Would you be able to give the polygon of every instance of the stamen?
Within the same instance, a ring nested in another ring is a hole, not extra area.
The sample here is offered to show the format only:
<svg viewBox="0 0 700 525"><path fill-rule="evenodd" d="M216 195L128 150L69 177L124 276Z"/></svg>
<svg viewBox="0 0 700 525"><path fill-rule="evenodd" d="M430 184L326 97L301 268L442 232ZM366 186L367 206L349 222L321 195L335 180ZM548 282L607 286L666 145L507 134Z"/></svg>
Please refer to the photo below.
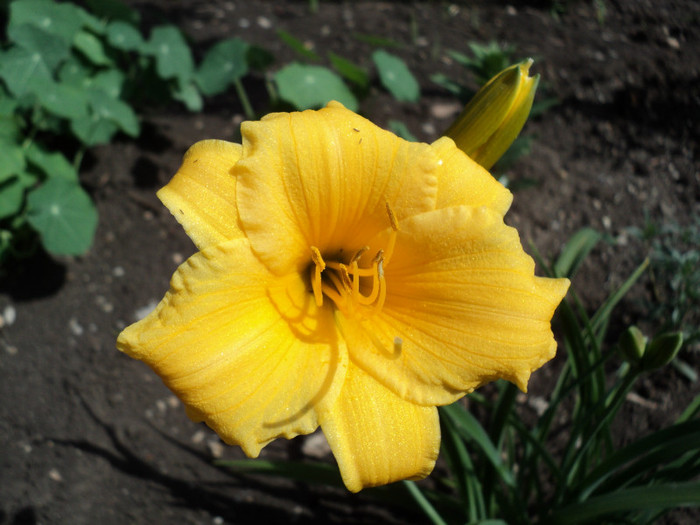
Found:
<svg viewBox="0 0 700 525"><path fill-rule="evenodd" d="M366 245L359 250L355 253L355 254L351 259L350 263L352 263L358 261L366 251L367 251L371 248L370 247Z"/></svg>
<svg viewBox="0 0 700 525"><path fill-rule="evenodd" d="M379 292L379 296L375 304L374 308L375 314L381 311L385 302L387 293L386 286L386 282L384 277L383 266L383 261L380 260L378 263L378 267L377 272L379 282L378 284Z"/></svg>
<svg viewBox="0 0 700 525"><path fill-rule="evenodd" d="M323 303L323 290L321 273L325 270L326 265L319 250L315 246L311 246L311 255L314 266L311 271L311 283L315 301L317 306L321 307Z"/></svg>

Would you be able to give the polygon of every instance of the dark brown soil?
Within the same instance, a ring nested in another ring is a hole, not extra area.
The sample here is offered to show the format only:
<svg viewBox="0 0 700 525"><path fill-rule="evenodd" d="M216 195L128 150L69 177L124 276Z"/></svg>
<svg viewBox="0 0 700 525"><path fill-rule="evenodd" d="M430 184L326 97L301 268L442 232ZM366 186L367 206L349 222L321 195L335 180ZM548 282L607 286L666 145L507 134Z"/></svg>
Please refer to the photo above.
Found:
<svg viewBox="0 0 700 525"><path fill-rule="evenodd" d="M235 138L242 111L233 92L210 101L202 114L193 115L174 107L151 110L139 142L125 140L93 150L81 177L100 208L100 225L93 249L83 258L53 260L42 255L26 262L2 288L0 307L4 320L0 342L0 524L244 523L425 522L424 517L374 505L368 496L270 479L233 477L212 466L212 458L242 458L240 450L222 446L210 431L187 420L179 403L146 367L114 350L117 332L163 296L173 270L195 249L153 194L175 171L187 146L202 138ZM158 0L129 2L142 12L146 27L165 21L182 26L200 52L217 39L234 35L272 50L280 66L295 56L274 34L281 28L308 42L322 54L329 50L369 66L372 48L355 37L356 32L391 38L404 45L392 51L404 57L421 82L424 95L419 104L401 104L375 86L362 104L361 112L382 126L392 119L402 120L421 141L436 139L459 109L454 99L428 79L436 71L467 82L465 71L445 58L447 48L466 52L466 42L495 40L516 45L516 58L534 56L544 93L561 102L528 125L525 132L535 137L533 152L508 172L512 181L534 180L535 185L517 192L508 221L519 228L526 247L530 240L546 255L555 255L567 239L582 226L591 226L609 235L583 266L573 284L589 307L595 307L646 255L625 229L643 223L645 211L657 220L683 224L700 213L700 164L697 160L700 112L700 4L692 0L566 1L564 13L553 17L550 2L407 2L321 1L318 12L310 15L307 2ZM669 423L700 390L669 367L645 379L623 409L622 442ZM299 443L276 442L262 453L263 459L304 454ZM628 322L646 313L631 299L620 307L618 322ZM254 101L264 101L262 77L247 83ZM677 510L669 523L696 523L699 515ZM532 388L546 397L548 384L534 375ZM700 365L696 356L688 355L691 365ZM605 6L603 19L595 8Z"/></svg>

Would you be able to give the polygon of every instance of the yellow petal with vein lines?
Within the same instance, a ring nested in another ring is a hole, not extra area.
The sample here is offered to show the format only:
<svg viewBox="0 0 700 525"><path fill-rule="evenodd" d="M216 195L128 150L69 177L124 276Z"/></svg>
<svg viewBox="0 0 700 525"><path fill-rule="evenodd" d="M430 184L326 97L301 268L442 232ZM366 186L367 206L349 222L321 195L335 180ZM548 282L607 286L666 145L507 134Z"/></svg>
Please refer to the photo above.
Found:
<svg viewBox="0 0 700 525"><path fill-rule="evenodd" d="M356 492L366 487L376 486L404 479L422 479L432 471L440 446L440 431L438 413L436 407L422 407L401 399L355 366L350 364L342 391L332 408L320 410L319 418L322 428L338 463L343 480L349 491Z"/></svg>
<svg viewBox="0 0 700 525"><path fill-rule="evenodd" d="M437 158L430 145L406 142L336 103L332 103L323 110L272 114L259 121L243 123L243 157L236 166L238 207L243 228L254 250L270 269L279 274L300 270L308 264L310 246L315 246L324 255L342 250L349 254L359 249L378 232L390 225L385 204L390 205L397 220L435 208Z"/></svg>
<svg viewBox="0 0 700 525"><path fill-rule="evenodd" d="M182 165L170 182L156 194L184 228L199 250L230 239L243 237L238 221L238 214L236 206L236 182L231 170L241 156L241 145L221 140L204 140L193 145L185 154Z"/></svg>
<svg viewBox="0 0 700 525"><path fill-rule="evenodd" d="M334 401L342 384L347 364L347 353L343 343L338 340L330 308L318 309L300 276L273 277L254 255L244 238L216 245L194 255L180 267L173 277L170 290L154 312L143 320L129 327L118 338L118 348L129 355L146 362L181 399L194 419L204 421L228 443L240 445L248 456L255 457L263 446L277 437L291 437L312 432L317 428L317 408Z"/></svg>
<svg viewBox="0 0 700 525"><path fill-rule="evenodd" d="M451 206L464 205L475 207L482 206L488 206L503 216L510 207L512 200L512 193L501 184L485 169L469 157L461 150L457 148L453 140L447 137L443 137L431 144L439 157L438 188L436 208L443 208Z"/></svg>
<svg viewBox="0 0 700 525"><path fill-rule="evenodd" d="M499 214L488 208L453 207L426 213L403 221L392 259L385 269L387 297L381 313L365 321L337 317L352 360L399 396L422 405L447 404L487 382L500 378L508 379L525 391L531 372L554 356L556 345L550 326L551 316L568 289L569 280L534 277L534 262L522 250L516 230L504 225ZM398 337L402 344L394 344Z"/></svg>

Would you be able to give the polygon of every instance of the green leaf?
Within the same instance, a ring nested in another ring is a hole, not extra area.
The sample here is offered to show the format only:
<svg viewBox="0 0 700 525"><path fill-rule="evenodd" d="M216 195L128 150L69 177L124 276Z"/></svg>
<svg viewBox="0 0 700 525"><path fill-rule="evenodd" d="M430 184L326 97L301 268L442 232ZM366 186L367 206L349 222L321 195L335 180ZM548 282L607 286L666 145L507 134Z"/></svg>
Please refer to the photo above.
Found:
<svg viewBox="0 0 700 525"><path fill-rule="evenodd" d="M503 462L502 458L500 454L484 429L474 416L457 403L450 405L440 407L441 415L449 417L455 429L464 439L477 445L486 458L489 460L502 480L510 487L515 487L516 483L512 473Z"/></svg>
<svg viewBox="0 0 700 525"><path fill-rule="evenodd" d="M23 202L25 188L17 176L14 176L7 180L0 183L0 220L16 214L21 209Z"/></svg>
<svg viewBox="0 0 700 525"><path fill-rule="evenodd" d="M305 109L321 107L331 100L336 100L352 111L357 111L358 103L355 97L343 82L341 78L325 67L305 65L297 63L291 63L275 73L274 78L278 88L280 97L284 100L292 104L299 109Z"/></svg>
<svg viewBox="0 0 700 525"><path fill-rule="evenodd" d="M26 165L24 151L20 145L13 141L0 138L0 157L2 160L0 163L0 183L24 170Z"/></svg>
<svg viewBox="0 0 700 525"><path fill-rule="evenodd" d="M164 79L170 79L177 78L184 83L191 78L194 70L194 64L191 51L178 28L174 26L160 26L153 29L150 39L144 47L144 52L153 56L156 61L156 70L159 76Z"/></svg>
<svg viewBox="0 0 700 525"><path fill-rule="evenodd" d="M320 61L321 57L306 46L303 42L284 30L278 30L277 34L280 39L298 54L302 57L314 61Z"/></svg>
<svg viewBox="0 0 700 525"><path fill-rule="evenodd" d="M59 3L48 0L23 0L10 3L10 15L9 28L18 27L24 24L32 25L61 38L65 44L70 44L83 23L79 8L69 3Z"/></svg>
<svg viewBox="0 0 700 525"><path fill-rule="evenodd" d="M570 525L580 523L586 523L599 522L600 518L622 511L633 511L645 509L667 509L680 506L700 506L700 482L688 482L686 483L657 485L629 488L591 498L583 502L573 504L553 512L550 522L554 524L563 524Z"/></svg>
<svg viewBox="0 0 700 525"><path fill-rule="evenodd" d="M555 277L572 277L590 252L600 240L603 236L598 232L591 228L583 228L574 234L565 245L553 266Z"/></svg>
<svg viewBox="0 0 700 525"><path fill-rule="evenodd" d="M383 50L377 50L372 54L372 58L377 68L382 85L399 101L403 101L416 102L420 97L420 88L418 83L402 59Z"/></svg>
<svg viewBox="0 0 700 525"><path fill-rule="evenodd" d="M55 115L69 119L79 118L87 116L87 102L84 93L72 86L65 84L54 82L47 82L42 89L36 92L37 97L40 103L46 110Z"/></svg>
<svg viewBox="0 0 700 525"><path fill-rule="evenodd" d="M333 66L339 74L349 81L364 89L368 88L369 82L369 76L364 69L350 61L334 53L330 52L329 51L328 56Z"/></svg>
<svg viewBox="0 0 700 525"><path fill-rule="evenodd" d="M27 219L31 226L40 234L44 247L53 254L75 255L83 253L90 247L95 233L98 218L96 209L90 198L77 182L56 177L47 180L43 185L29 194L27 200Z"/></svg>
<svg viewBox="0 0 700 525"><path fill-rule="evenodd" d="M197 112L201 110L203 106L203 101L199 91L193 83L189 82L183 85L178 82L172 92L173 98L183 103L187 108L189 110L193 112Z"/></svg>
<svg viewBox="0 0 700 525"><path fill-rule="evenodd" d="M107 93L99 89L92 89L88 91L89 103L94 113L100 118L112 121L123 131L127 134L133 137L138 136L140 129L138 119L131 107L120 99L110 97Z"/></svg>
<svg viewBox="0 0 700 525"><path fill-rule="evenodd" d="M13 42L23 49L37 55L48 70L52 72L62 61L68 58L70 52L69 45L61 38L32 25L26 24L19 26L13 26L8 29L8 35ZM33 61L38 61L35 57Z"/></svg>
<svg viewBox="0 0 700 525"><path fill-rule="evenodd" d="M107 69L99 72L87 81L87 85L92 88L101 90L114 99L120 98L125 79L124 73L117 69Z"/></svg>
<svg viewBox="0 0 700 525"><path fill-rule="evenodd" d="M94 69L85 65L81 60L72 57L63 63L58 72L58 77L61 83L64 83L76 88L83 89L87 87L90 82L90 78L93 73Z"/></svg>
<svg viewBox="0 0 700 525"><path fill-rule="evenodd" d="M116 20L108 24L106 34L108 43L115 48L126 51L135 51L140 49L144 46L144 41L142 36L138 29L129 23L120 20Z"/></svg>
<svg viewBox="0 0 700 525"><path fill-rule="evenodd" d="M225 91L228 86L236 80L244 76L248 71L247 54L249 46L245 41L236 38L222 41L213 46L206 54L195 76L195 80L203 93L210 96Z"/></svg>
<svg viewBox="0 0 700 525"><path fill-rule="evenodd" d="M82 53L89 61L98 66L110 66L113 62L107 55L101 40L91 33L87 31L80 31L75 37L73 43L74 47Z"/></svg>
<svg viewBox="0 0 700 525"><path fill-rule="evenodd" d="M417 142L417 138L411 133L404 122L396 120L390 120L388 123L390 131L397 135L405 140L412 142Z"/></svg>
<svg viewBox="0 0 700 525"><path fill-rule="evenodd" d="M44 61L40 53L20 48L13 48L2 55L2 60L0 63L0 76L5 82L8 89L14 96L18 98L26 94L41 90L44 84L53 80L50 69Z"/></svg>
<svg viewBox="0 0 700 525"><path fill-rule="evenodd" d="M48 178L55 177L61 177L67 180L78 182L78 175L72 164L60 152L49 152L44 149L35 142L32 142L25 150L27 161L45 174Z"/></svg>
<svg viewBox="0 0 700 525"><path fill-rule="evenodd" d="M91 146L108 143L112 138L118 129L117 125L112 121L101 117L94 113L86 117L78 119L73 119L70 124L72 132L87 146Z"/></svg>
<svg viewBox="0 0 700 525"><path fill-rule="evenodd" d="M122 2L118 0L86 0L86 3L92 12L98 17L110 20L121 20L135 25L139 23L140 17L138 12L130 8Z"/></svg>

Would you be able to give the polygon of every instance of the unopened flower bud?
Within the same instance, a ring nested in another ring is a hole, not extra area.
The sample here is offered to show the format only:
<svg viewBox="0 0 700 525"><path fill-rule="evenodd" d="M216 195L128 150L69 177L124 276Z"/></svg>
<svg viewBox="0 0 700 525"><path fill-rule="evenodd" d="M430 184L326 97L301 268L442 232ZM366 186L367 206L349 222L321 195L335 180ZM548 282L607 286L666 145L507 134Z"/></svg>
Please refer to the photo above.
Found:
<svg viewBox="0 0 700 525"><path fill-rule="evenodd" d="M653 370L666 365L674 359L681 347L683 342L683 336L681 332L672 332L660 335L654 338L648 345L642 360L642 367L646 370Z"/></svg>
<svg viewBox="0 0 700 525"><path fill-rule="evenodd" d="M624 359L631 364L635 365L639 365L644 355L647 342L647 338L643 334L636 326L630 326L620 337L618 343L618 347Z"/></svg>
<svg viewBox="0 0 700 525"><path fill-rule="evenodd" d="M528 59L504 70L494 77L477 92L445 134L454 140L457 146L479 164L488 169L506 152L524 126L531 109L539 79L539 75L532 77L527 74L534 60Z"/></svg>

